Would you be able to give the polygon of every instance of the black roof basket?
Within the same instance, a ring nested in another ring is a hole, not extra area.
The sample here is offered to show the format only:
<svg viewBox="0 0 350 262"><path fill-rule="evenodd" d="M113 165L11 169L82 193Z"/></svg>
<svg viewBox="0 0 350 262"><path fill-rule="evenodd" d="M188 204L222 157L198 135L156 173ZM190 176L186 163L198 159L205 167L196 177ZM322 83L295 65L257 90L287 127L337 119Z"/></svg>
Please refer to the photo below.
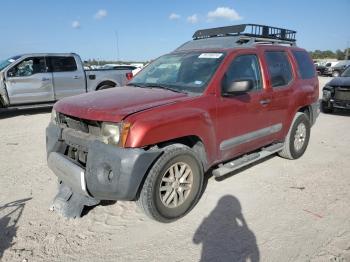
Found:
<svg viewBox="0 0 350 262"><path fill-rule="evenodd" d="M193 38L194 40L206 38L225 36L241 36L247 39L255 38L256 42L276 42L290 44L295 44L296 40L296 31L280 28L263 25L253 24L242 24L230 26L221 27L199 30L194 33Z"/></svg>

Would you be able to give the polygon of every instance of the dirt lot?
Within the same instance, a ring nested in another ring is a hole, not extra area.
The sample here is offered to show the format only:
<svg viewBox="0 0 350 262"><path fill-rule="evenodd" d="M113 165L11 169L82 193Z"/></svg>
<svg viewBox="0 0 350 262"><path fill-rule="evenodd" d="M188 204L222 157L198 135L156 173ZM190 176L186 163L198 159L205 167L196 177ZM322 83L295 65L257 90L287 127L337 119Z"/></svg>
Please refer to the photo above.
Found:
<svg viewBox="0 0 350 262"><path fill-rule="evenodd" d="M141 213L134 203L124 202L94 207L82 219L67 220L48 210L51 201L56 192L56 179L47 167L46 162L44 133L50 117L49 110L29 110L0 114L0 260L7 261L199 261L244 261L248 259L255 261L350 261L350 114L342 112L331 115L321 114L313 129L309 148L301 159L293 161L272 157L261 163L240 171L220 181L210 178L201 200L191 213L179 221L169 224L161 224L150 220ZM330 78L320 78L322 86Z"/></svg>

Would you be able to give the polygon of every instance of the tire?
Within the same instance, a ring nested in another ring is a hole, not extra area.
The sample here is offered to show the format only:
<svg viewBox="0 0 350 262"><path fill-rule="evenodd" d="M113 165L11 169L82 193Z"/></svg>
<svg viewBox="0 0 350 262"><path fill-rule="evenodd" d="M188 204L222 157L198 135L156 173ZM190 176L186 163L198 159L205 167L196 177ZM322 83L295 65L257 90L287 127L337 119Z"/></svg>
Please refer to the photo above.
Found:
<svg viewBox="0 0 350 262"><path fill-rule="evenodd" d="M339 71L333 71L332 74L333 77L339 77L340 74Z"/></svg>
<svg viewBox="0 0 350 262"><path fill-rule="evenodd" d="M321 110L322 112L327 114L329 113L333 113L334 110L333 107L328 106L328 103L324 101L322 101L321 104Z"/></svg>
<svg viewBox="0 0 350 262"><path fill-rule="evenodd" d="M159 222L168 223L177 220L185 215L195 206L199 199L203 184L203 167L193 150L186 146L181 144L174 144L164 148L164 152L161 156L151 168L142 187L137 203L147 216ZM176 166L178 172L174 172ZM181 174L182 168L185 168Z"/></svg>
<svg viewBox="0 0 350 262"><path fill-rule="evenodd" d="M300 158L304 153L308 145L310 137L310 122L307 116L303 113L298 112L295 117L293 121L290 129L286 137L284 144L283 150L278 153L281 157L288 159L292 159L291 160Z"/></svg>
<svg viewBox="0 0 350 262"><path fill-rule="evenodd" d="M113 88L113 86L108 85L104 85L102 86L97 88L97 91L101 90L110 89L108 88Z"/></svg>

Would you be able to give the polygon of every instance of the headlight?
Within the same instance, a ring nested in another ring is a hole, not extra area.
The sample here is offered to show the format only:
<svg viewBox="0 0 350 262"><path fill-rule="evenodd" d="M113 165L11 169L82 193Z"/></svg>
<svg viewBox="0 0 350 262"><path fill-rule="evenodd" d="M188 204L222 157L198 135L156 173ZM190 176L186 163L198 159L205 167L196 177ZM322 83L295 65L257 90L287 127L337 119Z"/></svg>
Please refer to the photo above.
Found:
<svg viewBox="0 0 350 262"><path fill-rule="evenodd" d="M103 142L107 144L110 144L118 146L123 147L125 146L128 135L131 125L130 123L125 122L117 124L113 123L103 123L102 126L102 130Z"/></svg>
<svg viewBox="0 0 350 262"><path fill-rule="evenodd" d="M102 126L102 133L103 139L106 144L109 144L118 145L120 140L120 127L118 124L108 123L103 123Z"/></svg>
<svg viewBox="0 0 350 262"><path fill-rule="evenodd" d="M57 123L57 114L55 109L52 109L51 114L51 122L53 123Z"/></svg>

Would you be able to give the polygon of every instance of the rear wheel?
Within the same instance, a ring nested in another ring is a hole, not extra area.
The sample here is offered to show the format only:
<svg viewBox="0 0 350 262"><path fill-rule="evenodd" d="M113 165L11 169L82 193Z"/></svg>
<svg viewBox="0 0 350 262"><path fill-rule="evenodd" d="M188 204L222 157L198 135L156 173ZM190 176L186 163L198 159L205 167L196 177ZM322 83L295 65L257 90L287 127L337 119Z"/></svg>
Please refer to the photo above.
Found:
<svg viewBox="0 0 350 262"><path fill-rule="evenodd" d="M141 209L151 218L161 222L171 222L182 217L190 211L195 205L199 198L203 183L203 169L201 164L194 152L187 146L179 144L174 144L165 148L163 154L152 167L149 172L141 190L139 198L137 201Z"/></svg>
<svg viewBox="0 0 350 262"><path fill-rule="evenodd" d="M304 153L308 145L309 140L310 136L310 122L307 116L303 113L298 112L295 117L285 140L283 150L278 153L281 157L289 159L296 159L301 157Z"/></svg>
<svg viewBox="0 0 350 262"><path fill-rule="evenodd" d="M97 89L98 91L101 90L112 88L114 87L112 86L108 85L104 85L102 86Z"/></svg>

